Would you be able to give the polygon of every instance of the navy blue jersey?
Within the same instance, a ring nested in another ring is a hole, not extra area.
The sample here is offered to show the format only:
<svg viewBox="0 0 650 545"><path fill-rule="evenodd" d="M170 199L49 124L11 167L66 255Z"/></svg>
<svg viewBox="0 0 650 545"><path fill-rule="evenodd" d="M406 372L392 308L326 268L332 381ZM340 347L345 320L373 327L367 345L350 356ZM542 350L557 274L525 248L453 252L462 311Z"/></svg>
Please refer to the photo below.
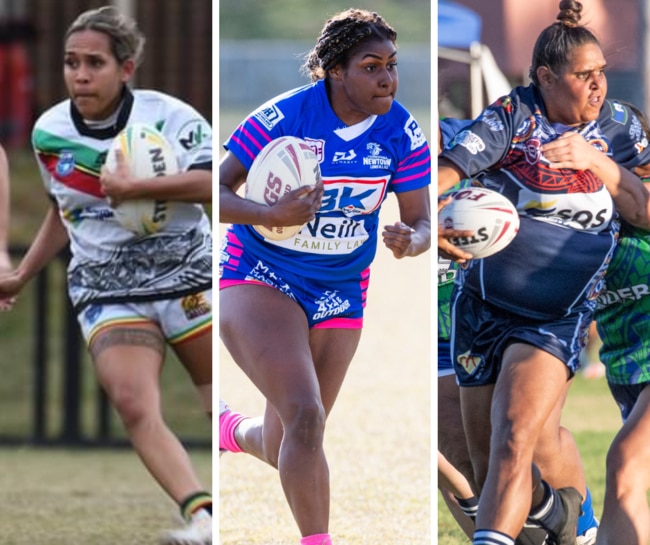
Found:
<svg viewBox="0 0 650 545"><path fill-rule="evenodd" d="M501 192L513 202L519 211L521 222L519 233L510 245L499 253L484 259L471 261L459 276L459 283L474 295L511 312L536 319L552 319L583 310L592 311L603 282L603 277L615 246L619 227L611 197L603 183L592 172L551 168L539 148L569 130L578 130L588 142L622 164L632 164L644 150L638 147L638 135L631 125L627 107L607 100L598 119L578 128L548 123L541 97L534 86L515 88L512 92L489 107L468 127L456 135L442 156L456 164L467 176L478 178L486 187Z"/></svg>
<svg viewBox="0 0 650 545"><path fill-rule="evenodd" d="M273 139L286 135L300 137L309 143L319 160L324 188L323 204L316 217L292 238L282 241L266 240L248 225L234 225L233 229L238 239L250 250L264 259L270 259L280 267L317 279L328 279L334 272L340 277L350 277L358 274L369 266L375 255L379 229L379 210L389 191L399 193L423 188L430 184L431 166L429 146L417 122L405 108L395 101L387 114L371 117L348 128L336 115L329 104L324 79L314 83L285 93L262 106L245 119L226 142L225 147L237 157L247 169L264 146Z"/></svg>

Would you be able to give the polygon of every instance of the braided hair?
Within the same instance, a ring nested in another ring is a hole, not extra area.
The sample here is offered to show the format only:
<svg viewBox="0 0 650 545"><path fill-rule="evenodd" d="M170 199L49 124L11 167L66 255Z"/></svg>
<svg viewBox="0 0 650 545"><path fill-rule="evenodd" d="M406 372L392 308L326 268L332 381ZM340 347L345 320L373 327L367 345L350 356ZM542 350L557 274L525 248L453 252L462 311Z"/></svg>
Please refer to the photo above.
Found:
<svg viewBox="0 0 650 545"><path fill-rule="evenodd" d="M376 39L389 40L395 43L397 36L396 32L379 14L360 9L351 8L335 15L325 23L316 45L306 56L306 61L302 67L303 71L310 76L313 82L325 78L328 70L339 64L346 66L349 59L356 46L367 39Z"/></svg>
<svg viewBox="0 0 650 545"><path fill-rule="evenodd" d="M533 51L532 64L529 74L530 78L534 85L539 86L539 80L537 76L537 69L542 66L546 66L552 72L557 74L568 61L568 56L575 48L590 44L600 45L595 35L585 27L579 24L581 18L582 4L576 0L561 0L559 5L560 11L557 17L557 21L542 31L535 44Z"/></svg>

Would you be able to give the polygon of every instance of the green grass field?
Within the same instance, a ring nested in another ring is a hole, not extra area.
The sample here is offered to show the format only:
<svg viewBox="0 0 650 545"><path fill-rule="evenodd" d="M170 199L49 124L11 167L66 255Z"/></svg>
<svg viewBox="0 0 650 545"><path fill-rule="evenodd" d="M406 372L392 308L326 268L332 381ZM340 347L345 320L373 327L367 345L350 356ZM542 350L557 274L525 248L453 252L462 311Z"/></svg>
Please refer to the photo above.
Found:
<svg viewBox="0 0 650 545"><path fill-rule="evenodd" d="M179 525L177 508L160 490L131 450L71 450L20 448L0 448L0 541L5 545L153 545L162 531ZM201 480L209 485L212 475L212 458L208 451L195 451L190 453Z"/></svg>
<svg viewBox="0 0 650 545"><path fill-rule="evenodd" d="M602 511L605 482L605 457L610 444L621 423L618 409L608 389L605 379L588 380L578 374L571 388L563 413L563 423L574 435L582 456L588 485L592 494L595 513L599 517ZM460 530L438 494L438 545L454 545L470 542Z"/></svg>

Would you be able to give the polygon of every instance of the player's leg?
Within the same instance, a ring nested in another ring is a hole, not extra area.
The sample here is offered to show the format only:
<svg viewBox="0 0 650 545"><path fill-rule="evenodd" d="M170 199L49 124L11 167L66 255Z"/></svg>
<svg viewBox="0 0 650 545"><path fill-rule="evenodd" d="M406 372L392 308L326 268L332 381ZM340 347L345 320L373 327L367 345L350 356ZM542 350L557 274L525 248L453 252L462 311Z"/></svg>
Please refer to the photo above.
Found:
<svg viewBox="0 0 650 545"><path fill-rule="evenodd" d="M607 545L621 544L646 545L650 542L650 511L648 507L647 492L650 488L650 472L647 467L650 453L650 387L646 386L641 392L629 416L615 438L608 452L606 465L607 469L606 487L603 513L598 534L598 544Z"/></svg>
<svg viewBox="0 0 650 545"><path fill-rule="evenodd" d="M460 401L460 389L457 383L455 373L438 377L438 448L447 461L457 469L465 477L468 482L474 483L472 465L467 447L467 443L463 426Z"/></svg>
<svg viewBox="0 0 650 545"><path fill-rule="evenodd" d="M303 536L327 533L329 518L329 479L328 468L323 449L323 435L325 423L325 412L320 393L320 388L309 341L309 330L305 313L295 301L278 291L264 286L248 285L237 285L222 290L220 294L220 336L235 361L256 386L276 412L284 431L277 458L281 483L295 519ZM274 453L265 453L263 444L257 444L254 451L262 454L267 461L273 461Z"/></svg>
<svg viewBox="0 0 650 545"><path fill-rule="evenodd" d="M178 439L164 422L160 407L159 377L164 359L166 342L160 329L154 323L106 328L94 337L90 349L99 382L106 392L110 402L120 416L133 447L151 474L172 499L180 503L189 496L203 489L192 468L185 450Z"/></svg>
<svg viewBox="0 0 650 545"><path fill-rule="evenodd" d="M478 504L474 493L465 477L438 451L438 488L450 512L464 533L471 539L475 528L474 521Z"/></svg>
<svg viewBox="0 0 650 545"><path fill-rule="evenodd" d="M519 534L531 506L532 470L533 451L543 425L553 410L557 400L561 397L567 378L567 369L563 363L546 352L527 344L516 343L511 345L504 351L502 366L495 389L490 410L492 426L489 463L486 480L481 492L481 500L476 523L477 529L499 532L513 538ZM464 388L461 394L464 415L473 410L486 410L486 407L472 407L472 399L475 389ZM478 430L465 426L468 439ZM566 521L559 521L559 524L565 525Z"/></svg>

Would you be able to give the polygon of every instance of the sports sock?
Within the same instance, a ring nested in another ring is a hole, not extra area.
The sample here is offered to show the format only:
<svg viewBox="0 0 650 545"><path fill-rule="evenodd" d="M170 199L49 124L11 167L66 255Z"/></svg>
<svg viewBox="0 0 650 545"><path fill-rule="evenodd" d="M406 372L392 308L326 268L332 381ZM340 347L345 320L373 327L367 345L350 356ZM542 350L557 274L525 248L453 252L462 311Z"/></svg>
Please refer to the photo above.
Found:
<svg viewBox="0 0 650 545"><path fill-rule="evenodd" d="M220 450L226 450L232 452L243 452L243 450L236 441L234 436L236 427L240 424L242 420L248 418L238 413L228 410L219 416L219 446Z"/></svg>
<svg viewBox="0 0 650 545"><path fill-rule="evenodd" d="M315 534L307 536L301 538L300 545L332 545L332 541L330 535L326 533L327 534Z"/></svg>
<svg viewBox="0 0 650 545"><path fill-rule="evenodd" d="M590 528L599 526L594 513L591 494L588 486L586 492L586 497L581 506L582 514L578 520L577 531L577 535L583 535Z"/></svg>
<svg viewBox="0 0 650 545"><path fill-rule="evenodd" d="M472 545L514 545L515 541L512 537L494 530L478 529L474 532Z"/></svg>
<svg viewBox="0 0 650 545"><path fill-rule="evenodd" d="M471 520L475 521L478 509L478 500L475 495L470 498L464 499L456 498L460 507L466 516L468 516Z"/></svg>
<svg viewBox="0 0 650 545"><path fill-rule="evenodd" d="M562 502L557 492L544 481L542 479L542 484L544 488L544 498L540 505L532 509L528 517L529 521L537 522L545 528L555 528L561 521L563 516L564 510Z"/></svg>
<svg viewBox="0 0 650 545"><path fill-rule="evenodd" d="M201 510L207 511L212 516L212 497L210 493L205 491L201 491L187 497L186 499L181 502L180 509L183 519L189 521L195 513Z"/></svg>

